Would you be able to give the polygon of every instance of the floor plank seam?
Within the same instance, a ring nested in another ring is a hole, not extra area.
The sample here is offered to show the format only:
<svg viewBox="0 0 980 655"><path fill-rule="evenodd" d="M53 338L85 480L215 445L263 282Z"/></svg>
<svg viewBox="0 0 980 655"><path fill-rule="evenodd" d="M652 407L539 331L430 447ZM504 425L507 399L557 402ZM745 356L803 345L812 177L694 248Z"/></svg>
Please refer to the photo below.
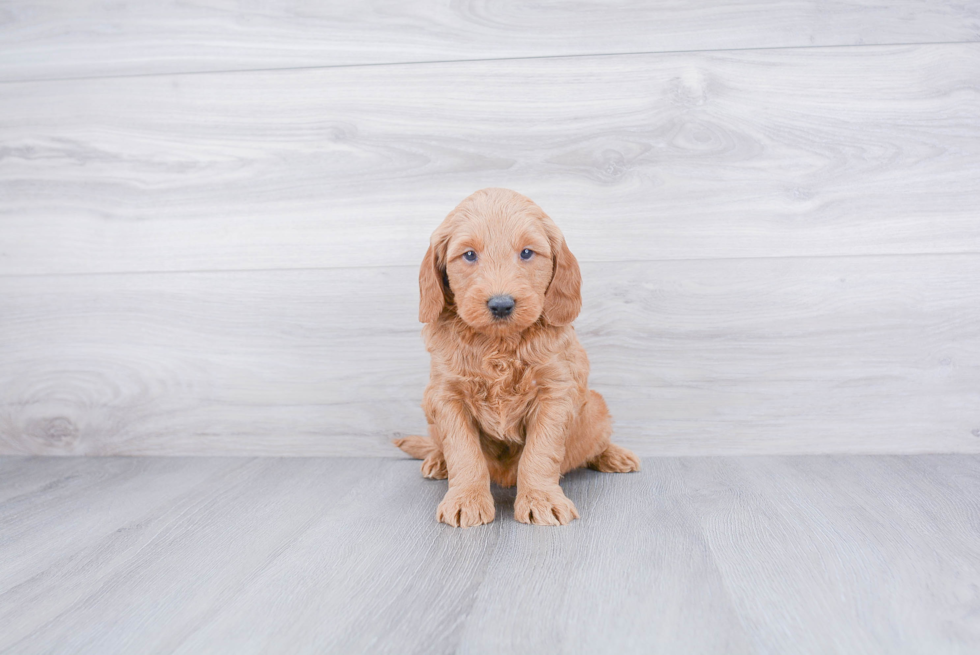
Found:
<svg viewBox="0 0 980 655"><path fill-rule="evenodd" d="M175 71L140 73L51 77L42 77L35 79L0 79L0 84L23 84L113 79L129 79L153 77L212 75L309 71L339 69L437 65L571 59L580 58L600 58L695 54L718 54L734 52L847 49L884 49L900 47L975 45L980 44L980 38L970 41L946 41L902 42L879 44L840 44L704 49L586 53L465 59L425 60L397 62L376 62L283 67L203 70L199 71Z"/></svg>

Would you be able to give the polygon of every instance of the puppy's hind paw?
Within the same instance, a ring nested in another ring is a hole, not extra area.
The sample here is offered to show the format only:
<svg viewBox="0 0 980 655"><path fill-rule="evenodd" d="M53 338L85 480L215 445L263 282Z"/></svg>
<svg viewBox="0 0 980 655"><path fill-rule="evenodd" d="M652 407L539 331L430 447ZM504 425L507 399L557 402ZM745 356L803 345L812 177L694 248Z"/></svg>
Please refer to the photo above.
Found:
<svg viewBox="0 0 980 655"><path fill-rule="evenodd" d="M586 465L590 468L602 472L613 472L622 473L639 471L641 467L639 458L629 450L615 444L609 443L603 452Z"/></svg>
<svg viewBox="0 0 980 655"><path fill-rule="evenodd" d="M425 458L421 465L421 471L424 478L438 480L447 479L448 473L446 462L444 457L441 451L438 451Z"/></svg>
<svg viewBox="0 0 980 655"><path fill-rule="evenodd" d="M438 449L432 439L426 437L415 435L392 439L392 443L415 459L424 459Z"/></svg>

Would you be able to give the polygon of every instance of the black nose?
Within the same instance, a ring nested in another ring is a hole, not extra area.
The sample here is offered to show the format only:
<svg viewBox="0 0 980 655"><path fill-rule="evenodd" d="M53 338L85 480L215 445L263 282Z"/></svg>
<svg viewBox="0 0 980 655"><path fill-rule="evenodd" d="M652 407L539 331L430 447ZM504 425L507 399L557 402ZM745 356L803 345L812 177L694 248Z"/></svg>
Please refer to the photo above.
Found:
<svg viewBox="0 0 980 655"><path fill-rule="evenodd" d="M504 318L510 315L515 305L514 299L508 295L498 295L492 297L486 304L495 318Z"/></svg>

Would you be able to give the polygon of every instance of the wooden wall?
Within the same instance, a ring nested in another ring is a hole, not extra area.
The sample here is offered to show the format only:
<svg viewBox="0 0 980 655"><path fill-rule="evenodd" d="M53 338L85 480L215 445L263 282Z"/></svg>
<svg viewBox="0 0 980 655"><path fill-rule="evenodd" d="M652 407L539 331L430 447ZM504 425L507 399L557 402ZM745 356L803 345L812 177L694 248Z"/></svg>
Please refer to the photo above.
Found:
<svg viewBox="0 0 980 655"><path fill-rule="evenodd" d="M419 403L428 372L417 316L417 268L430 232L459 200L480 187L507 186L529 195L556 219L583 265L586 305L576 326L593 362L593 381L617 418L617 439L644 454L853 452L980 452L980 8L954 2L856 2L514 3L126 3L12 1L0 26L0 454L118 454L395 455L388 438L425 429Z"/></svg>

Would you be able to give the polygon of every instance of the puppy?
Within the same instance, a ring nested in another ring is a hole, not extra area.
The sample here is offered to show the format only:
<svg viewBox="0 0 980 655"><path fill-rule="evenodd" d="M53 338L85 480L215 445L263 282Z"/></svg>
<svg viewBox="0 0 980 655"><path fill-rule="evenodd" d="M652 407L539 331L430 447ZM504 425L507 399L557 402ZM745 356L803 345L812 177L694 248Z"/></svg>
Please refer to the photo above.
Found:
<svg viewBox="0 0 980 655"><path fill-rule="evenodd" d="M492 522L496 513L489 482L508 487L516 485L515 518L524 523L563 526L580 515L559 486L560 475L583 465L604 472L637 472L641 463L633 453L610 442L611 419L602 396L588 388L589 360L571 325L581 309L580 269L556 224L533 201L511 190L492 188L475 192L455 208L434 232L420 269L420 319L427 348L431 355L431 371L422 406L428 422L429 437L411 436L393 441L400 449L423 461L422 472L426 478L448 479L448 491L436 510L438 520L453 526L468 527Z"/></svg>

